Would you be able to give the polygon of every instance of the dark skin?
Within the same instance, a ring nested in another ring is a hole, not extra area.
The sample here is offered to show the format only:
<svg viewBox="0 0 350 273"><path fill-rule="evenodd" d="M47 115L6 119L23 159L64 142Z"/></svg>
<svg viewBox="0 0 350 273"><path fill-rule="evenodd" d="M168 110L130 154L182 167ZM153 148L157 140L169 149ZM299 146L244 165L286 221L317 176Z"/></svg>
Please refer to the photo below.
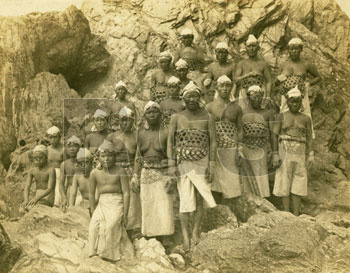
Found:
<svg viewBox="0 0 350 273"><path fill-rule="evenodd" d="M43 198L47 196L54 191L55 183L56 178L54 168L50 167L47 163L47 156L40 152L33 153L34 167L29 170L28 175L27 181L24 192L24 201L22 205L25 208L33 206L39 203L40 204L51 206L53 205ZM41 193L36 195L33 199L29 201L29 195L31 186L34 180L36 186L36 190L45 190Z"/></svg>
<svg viewBox="0 0 350 273"><path fill-rule="evenodd" d="M311 86L316 84L321 81L321 77L315 65L308 61L301 58L300 55L302 51L303 47L300 45L292 45L288 47L289 59L279 67L278 74L281 75L277 78L281 79L280 76L283 75L297 75L302 76L305 81L307 77L309 77L309 82Z"/></svg>
<svg viewBox="0 0 350 273"><path fill-rule="evenodd" d="M257 54L259 49L259 45L256 43L246 45L246 50L249 58L243 60L238 63L236 68L235 77L236 84L244 78L251 75L251 76L260 75L264 76L265 82L265 87L266 91L265 98L269 98L271 93L272 79L270 69L267 63L263 59L259 58ZM238 94L236 94L237 99Z"/></svg>
<svg viewBox="0 0 350 273"><path fill-rule="evenodd" d="M162 111L171 110L178 112L183 111L185 108L183 101L179 96L180 88L181 87L177 84L168 84L169 90L169 97L161 102L160 105Z"/></svg>
<svg viewBox="0 0 350 273"><path fill-rule="evenodd" d="M207 170L207 178L210 183L212 180L215 169L216 151L215 126L214 118L208 113L206 109L200 107L200 94L195 91L190 91L185 94L184 99L186 106L185 110L172 116L169 127L167 156L168 154L169 161L169 175L175 177L177 174L174 158L175 158L175 145L174 140L176 131L195 128L195 129L204 130L209 132L209 156L210 162L209 167ZM196 189L197 210L194 213L194 222L192 235L193 241L199 241L200 235L200 227L203 210L203 199ZM189 213L180 213L181 227L184 240L184 250L186 251L190 249L190 241L188 229L189 227Z"/></svg>
<svg viewBox="0 0 350 273"><path fill-rule="evenodd" d="M95 153L98 148L103 142L105 140L109 133L107 126L107 118L103 117L97 117L95 118L94 119L94 124L97 130L97 132L93 132L86 137L85 140L85 148L89 149L91 153Z"/></svg>
<svg viewBox="0 0 350 273"><path fill-rule="evenodd" d="M114 114L110 116L110 124L117 123L118 126L119 120L119 115L118 115L120 111L123 107L127 107L130 109L136 114L136 109L134 103L126 99L127 90L124 86L120 86L116 88L115 87L116 100L111 103L111 110ZM116 119L115 121L112 119Z"/></svg>
<svg viewBox="0 0 350 273"><path fill-rule="evenodd" d="M301 129L306 132L306 157L308 165L314 161L313 152L310 154L312 150L312 141L311 120L308 116L303 114L299 112L302 104L302 100L300 96L296 98L287 98L287 103L290 110L284 113L280 113L277 117L277 121L279 121L275 123L275 131L283 135L283 131L288 129L293 128L292 130L288 130L288 134L297 137L303 137L303 134L297 128ZM294 215L299 216L301 204L301 197L297 195L291 194L291 196L282 197L282 206L285 211L290 211L290 202L292 202L292 211Z"/></svg>
<svg viewBox="0 0 350 273"><path fill-rule="evenodd" d="M50 146L48 146L48 162L49 166L55 168L59 168L61 163L63 160L63 146L60 142L61 135L59 134L55 134L57 135L48 135L47 137L50 143Z"/></svg>
<svg viewBox="0 0 350 273"><path fill-rule="evenodd" d="M79 172L79 170L77 166L76 156L80 147L80 145L75 143L73 144L68 143L66 146L66 151L69 158L61 163L60 169L60 173L59 190L61 197L61 208L65 211L68 205L68 198L70 195L70 190L72 183L73 177L75 173Z"/></svg>
<svg viewBox="0 0 350 273"><path fill-rule="evenodd" d="M115 155L113 151L104 151L99 153L99 159L102 166L102 170L96 169L92 170L90 176L90 186L89 195L91 214L95 211L97 203L95 198L96 190L101 194L110 193L119 193L123 195L123 205L124 203L122 224L125 228L127 226L129 206L130 196L128 179L124 169L116 165L115 164Z"/></svg>
<svg viewBox="0 0 350 273"><path fill-rule="evenodd" d="M230 102L229 98L231 91L232 87L232 83L230 82L224 82L222 83L216 83L217 87L218 97L212 102L207 105L206 108L209 112L209 113L213 115L216 121L222 120L221 119L222 115L226 107Z"/></svg>
<svg viewBox="0 0 350 273"><path fill-rule="evenodd" d="M151 78L151 87L157 86L158 85L162 85L166 84L169 78L175 74L173 70L171 68L171 59L167 59L163 58L159 60L159 63L160 69L155 70L152 75Z"/></svg>

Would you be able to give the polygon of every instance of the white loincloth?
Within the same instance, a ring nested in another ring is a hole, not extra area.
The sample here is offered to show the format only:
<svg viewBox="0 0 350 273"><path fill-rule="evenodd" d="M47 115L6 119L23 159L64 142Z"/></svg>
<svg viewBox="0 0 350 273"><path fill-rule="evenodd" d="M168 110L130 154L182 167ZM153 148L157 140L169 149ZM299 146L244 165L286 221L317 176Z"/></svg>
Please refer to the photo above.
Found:
<svg viewBox="0 0 350 273"><path fill-rule="evenodd" d="M216 206L216 203L212 195L211 191L210 186L205 176L208 165L208 156L196 161L183 161L178 165L178 169L180 173L180 179L178 179L177 187L178 189L180 201L180 213L184 213L196 211L196 189L202 197L204 201L204 205L207 207L212 208Z"/></svg>
<svg viewBox="0 0 350 273"><path fill-rule="evenodd" d="M116 261L120 260L121 256L121 248L123 253L133 248L125 229L122 225L123 211L124 204L123 203L123 195L118 193L106 193L100 195L99 202L92 216L89 227L89 257L96 255L109 260Z"/></svg>

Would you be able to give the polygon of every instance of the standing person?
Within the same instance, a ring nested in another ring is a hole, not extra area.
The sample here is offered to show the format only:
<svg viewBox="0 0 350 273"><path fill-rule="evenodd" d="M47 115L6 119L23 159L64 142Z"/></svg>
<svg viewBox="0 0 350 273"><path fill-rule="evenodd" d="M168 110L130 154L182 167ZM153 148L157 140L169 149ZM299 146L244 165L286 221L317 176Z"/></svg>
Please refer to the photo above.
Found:
<svg viewBox="0 0 350 273"><path fill-rule="evenodd" d="M54 203L54 189L55 173L54 168L49 166L47 160L48 154L47 147L43 145L37 145L33 150L34 167L29 170L28 175L27 181L24 192L24 201L21 205L21 210L27 211L37 204L40 204L52 207ZM29 200L30 188L34 180L36 187L35 197L31 200Z"/></svg>
<svg viewBox="0 0 350 273"><path fill-rule="evenodd" d="M126 253L133 256L132 245L126 233L125 227L127 226L129 205L129 185L127 175L122 167L115 165L115 149L111 142L105 140L98 148L99 159L101 163L101 169L93 169L90 176L90 186L89 197L92 216L89 227L89 257L98 255L103 259L112 262L118 261L121 257L121 253ZM96 207L95 192L97 189L99 193L99 201Z"/></svg>
<svg viewBox="0 0 350 273"><path fill-rule="evenodd" d="M192 242L195 244L199 242L200 236L200 228L203 210L203 198L206 205L211 208L217 206L211 192L209 184L215 171L216 150L215 129L215 124L213 118L200 103L201 91L192 81L184 88L183 96L186 106L185 110L172 116L169 127L168 142L168 147L167 152L171 168L168 173L173 176L181 175L177 184L180 200L180 216L181 226L184 242L184 251L190 250L189 222L190 218L190 213L194 211L193 218L194 222L192 234Z"/></svg>
<svg viewBox="0 0 350 273"><path fill-rule="evenodd" d="M126 98L126 96L128 92L126 84L122 81L119 81L115 86L115 93L113 97L114 101L110 103L111 113L109 122L110 124L110 128L115 131L119 128L119 117L118 115L120 111L123 107L127 107L133 111L136 116L136 109L134 103L130 101Z"/></svg>
<svg viewBox="0 0 350 273"><path fill-rule="evenodd" d="M54 126L52 126L47 130L46 135L48 139L50 144L47 149L48 151L48 164L49 166L54 168L55 170L55 198L54 205L58 207L60 204L59 182L60 180L60 166L63 160L63 145L60 141L61 137L61 133L58 127Z"/></svg>
<svg viewBox="0 0 350 273"><path fill-rule="evenodd" d="M116 164L124 168L124 170L128 177L129 183L129 188L131 189L131 180L134 169L134 164L137 147L136 135L135 126L135 115L133 111L127 107L123 107L119 112L120 122L120 130L109 135L106 139L113 143L115 149L118 149L119 143L123 143L124 148L126 152L121 152L116 155ZM130 235L133 235L138 232L141 228L141 203L140 196L139 192L135 192L130 190L130 202L128 216L128 224L126 228Z"/></svg>
<svg viewBox="0 0 350 273"><path fill-rule="evenodd" d="M249 36L245 44L248 58L240 61L237 65L235 75L235 79L237 86L236 97L238 96L240 105L242 109L248 105L247 96L246 92L249 87L253 85L257 85L264 91L263 98L263 105L270 99L272 83L271 80L271 73L268 65L265 60L258 56L259 45L257 40L254 35L249 35Z"/></svg>
<svg viewBox="0 0 350 273"><path fill-rule="evenodd" d="M210 88L212 85L215 89L217 79L221 76L226 75L234 83L235 71L235 63L231 60L230 62L228 59L228 46L226 42L221 42L216 45L215 52L217 61L211 63L208 67L208 73L205 78L204 85L206 88ZM234 100L235 90L235 84L232 84L232 89L229 96L230 100ZM212 96L211 100L214 98Z"/></svg>
<svg viewBox="0 0 350 273"><path fill-rule="evenodd" d="M212 186L212 191L219 193L218 198L221 202L220 198L228 199L236 197L241 195L239 171L237 164L237 144L241 139L238 134L242 129L242 111L237 102L230 102L229 98L232 88L232 81L225 74L216 80L216 91L218 95L213 101L207 105L207 109L211 115L212 114L215 119L217 149L215 175L214 176Z"/></svg>
<svg viewBox="0 0 350 273"><path fill-rule="evenodd" d="M307 195L307 165L314 160L314 153L312 149L312 142L311 119L306 115L299 112L302 104L302 95L299 89L295 87L286 94L287 102L289 110L278 115L276 126L276 131L279 132L279 138L280 142L279 149L280 158L282 159L282 165L277 169L275 179L273 194L281 198L284 211L290 211L290 198L292 202L292 211L294 215L298 216L300 212L301 201L301 197Z"/></svg>
<svg viewBox="0 0 350 273"><path fill-rule="evenodd" d="M239 148L239 159L240 171L244 192L250 192L261 197L270 197L270 192L268 176L268 146L270 141L273 153L272 162L272 167L275 168L279 165L277 134L273 132L274 115L270 110L262 109L263 91L259 86L255 85L248 88L247 94L248 96L248 106L242 110L243 143Z"/></svg>
<svg viewBox="0 0 350 273"><path fill-rule="evenodd" d="M176 74L180 81L180 88L181 90L192 80L187 77L189 71L189 67L187 62L185 60L181 59L179 59L175 64Z"/></svg>
<svg viewBox="0 0 350 273"><path fill-rule="evenodd" d="M66 151L67 159L61 163L60 170L60 177L59 190L61 198L61 207L64 211L67 208L70 195L70 191L74 174L80 170L77 167L77 162L76 157L80 147L81 147L81 141L77 136L73 136L67 140L65 145Z"/></svg>
<svg viewBox="0 0 350 273"><path fill-rule="evenodd" d="M281 84L282 89L281 108L281 112L285 112L288 111L288 107L285 95L289 90L297 85L302 94L302 106L300 111L305 114L309 116L312 122L310 103L309 100L309 87L316 84L321 81L321 77L315 65L308 61L300 57L301 53L303 49L303 42L298 38L294 38L289 41L288 45L289 59L279 67L279 73L278 80ZM308 76L312 77L307 83L306 80ZM314 132L312 127L312 137L315 138Z"/></svg>
<svg viewBox="0 0 350 273"><path fill-rule="evenodd" d="M151 80L151 100L156 102L159 103L167 97L167 87L166 85L169 78L175 74L171 66L172 61L173 57L169 52L165 51L160 53L159 58L159 63L160 69L155 70L152 75Z"/></svg>
<svg viewBox="0 0 350 273"><path fill-rule="evenodd" d="M140 189L142 212L142 234L148 237L172 235L174 231L173 198L170 193L170 189L168 181L168 162L166 153L167 145L167 138L168 132L166 128L162 128L161 113L159 104L150 100L144 107L144 116L146 121L143 127L139 128L137 135L137 154L136 163L133 176L133 186L134 190Z"/></svg>
<svg viewBox="0 0 350 273"><path fill-rule="evenodd" d="M179 79L173 76L168 80L168 88L169 94L168 98L164 100L160 103L161 111L163 115L163 121L165 126L168 126L170 121L171 116L175 113L183 111L185 107L183 100L181 99L179 94L180 92L180 85L181 83Z"/></svg>

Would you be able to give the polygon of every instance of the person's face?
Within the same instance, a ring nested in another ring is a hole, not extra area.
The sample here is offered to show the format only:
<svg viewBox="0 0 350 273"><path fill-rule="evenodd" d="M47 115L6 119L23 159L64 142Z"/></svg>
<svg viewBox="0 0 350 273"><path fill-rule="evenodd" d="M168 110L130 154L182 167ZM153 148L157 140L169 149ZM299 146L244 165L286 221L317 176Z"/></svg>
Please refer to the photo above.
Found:
<svg viewBox="0 0 350 273"><path fill-rule="evenodd" d="M182 38L182 41L184 45L185 46L187 47L192 45L192 44L194 37L193 35L184 35L180 38Z"/></svg>
<svg viewBox="0 0 350 273"><path fill-rule="evenodd" d="M169 84L168 87L169 96L175 97L180 95L179 94L180 89L179 85L175 84Z"/></svg>
<svg viewBox="0 0 350 273"><path fill-rule="evenodd" d="M134 119L130 117L123 116L122 118L121 116L120 123L120 127L123 132L130 132L132 129L134 123Z"/></svg>
<svg viewBox="0 0 350 273"><path fill-rule="evenodd" d="M119 125L119 114L112 114L110 117L110 125Z"/></svg>
<svg viewBox="0 0 350 273"><path fill-rule="evenodd" d="M249 98L250 103L254 109L259 109L261 105L263 96L261 93L255 92L257 93L254 93L250 95L248 95L248 100Z"/></svg>
<svg viewBox="0 0 350 273"><path fill-rule="evenodd" d="M287 104L289 108L289 109L292 113L296 113L299 112L300 109L302 104L302 100L301 97L292 97L287 99Z"/></svg>
<svg viewBox="0 0 350 273"><path fill-rule="evenodd" d="M112 167L115 163L115 154L111 151L104 151L99 153L99 160L103 168L108 168Z"/></svg>
<svg viewBox="0 0 350 273"><path fill-rule="evenodd" d="M48 138L47 136L49 143L53 146L57 146L59 144L60 140L60 134L55 134L57 135L48 135Z"/></svg>
<svg viewBox="0 0 350 273"><path fill-rule="evenodd" d="M101 131L105 129L107 125L107 121L106 118L102 117L97 117L95 118L94 119L94 124L96 128L97 131Z"/></svg>
<svg viewBox="0 0 350 273"><path fill-rule="evenodd" d="M39 168L44 166L47 162L47 158L43 153L39 152L35 152L33 155L34 165Z"/></svg>
<svg viewBox="0 0 350 273"><path fill-rule="evenodd" d="M221 83L218 83L217 86L217 90L219 94L220 97L224 99L227 99L229 97L232 87L232 83L230 82L225 82Z"/></svg>
<svg viewBox="0 0 350 273"><path fill-rule="evenodd" d="M257 54L259 47L257 43L251 43L247 45L246 46L246 51L249 57L255 57Z"/></svg>
<svg viewBox="0 0 350 273"><path fill-rule="evenodd" d="M176 70L177 74L180 79L185 79L187 76L188 72L188 68L181 68Z"/></svg>
<svg viewBox="0 0 350 273"><path fill-rule="evenodd" d="M68 156L72 157L76 157L77 154L80 147L80 145L76 143L68 143L66 146L66 151L68 155Z"/></svg>
<svg viewBox="0 0 350 273"><path fill-rule="evenodd" d="M200 106L200 97L199 93L195 91L193 91L186 93L186 94L183 98L187 108L190 110L197 110Z"/></svg>
<svg viewBox="0 0 350 273"><path fill-rule="evenodd" d="M227 60L228 52L226 49L216 49L215 53L216 52L217 61L218 60L219 62L223 61L226 61Z"/></svg>
<svg viewBox="0 0 350 273"><path fill-rule="evenodd" d="M291 45L288 47L288 51L291 59L294 60L298 60L300 58L301 50L302 52L302 47L298 45Z"/></svg>
<svg viewBox="0 0 350 273"><path fill-rule="evenodd" d="M152 107L145 112L145 117L149 125L157 125L160 121L161 114L159 109L156 107Z"/></svg>
<svg viewBox="0 0 350 273"><path fill-rule="evenodd" d="M86 176L88 176L90 173L92 169L92 160L79 159L78 161L77 159L77 163L78 167L82 173Z"/></svg>
<svg viewBox="0 0 350 273"><path fill-rule="evenodd" d="M161 59L159 60L160 68L165 71L168 70L169 70L170 66L171 60L167 59Z"/></svg>
<svg viewBox="0 0 350 273"><path fill-rule="evenodd" d="M120 86L115 89L115 93L118 99L124 99L126 95L127 91L127 89L125 87L121 86Z"/></svg>

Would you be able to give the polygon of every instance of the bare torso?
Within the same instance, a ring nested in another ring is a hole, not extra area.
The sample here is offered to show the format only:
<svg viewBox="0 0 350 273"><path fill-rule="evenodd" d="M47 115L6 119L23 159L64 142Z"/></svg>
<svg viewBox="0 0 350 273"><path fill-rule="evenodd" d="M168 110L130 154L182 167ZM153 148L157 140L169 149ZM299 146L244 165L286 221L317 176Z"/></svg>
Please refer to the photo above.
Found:
<svg viewBox="0 0 350 273"><path fill-rule="evenodd" d="M31 169L31 173L35 181L37 190L46 190L48 186L49 176L51 170L52 172L52 167L47 166L41 169L35 167Z"/></svg>
<svg viewBox="0 0 350 273"><path fill-rule="evenodd" d="M104 130L104 132L93 132L86 137L85 142L85 147L89 149L91 153L95 153L98 148L103 142L106 138L108 134L108 130Z"/></svg>
<svg viewBox="0 0 350 273"><path fill-rule="evenodd" d="M135 149L133 152L133 154L129 154L129 150L127 146L126 145L126 140L124 140L128 138L122 138L123 133L120 131L116 131L116 132L109 134L107 138L114 146L114 147L117 152L115 157L117 162L123 161L121 162L130 162L130 155L134 158L136 151L136 139L135 142ZM128 145L132 141L128 139Z"/></svg>
<svg viewBox="0 0 350 273"><path fill-rule="evenodd" d="M162 85L166 84L170 77L173 76L174 76L175 73L172 70L164 71L162 69L158 69L154 71L152 75L152 86L161 85Z"/></svg>
<svg viewBox="0 0 350 273"><path fill-rule="evenodd" d="M309 117L301 113L298 113L294 114L289 111L286 112L282 114L279 114L279 117L282 121L281 131L280 134L287 134L291 136L298 137L305 137L308 126Z"/></svg>
<svg viewBox="0 0 350 273"><path fill-rule="evenodd" d="M213 115L215 119L215 121L217 121L221 120L222 116L223 113L226 107L228 106L229 102L230 101L226 102L224 100L217 98L212 102L208 104L206 108L209 112L209 113Z"/></svg>
<svg viewBox="0 0 350 273"><path fill-rule="evenodd" d="M53 145L48 146L48 165L51 167L55 168L59 168L63 160L63 146L64 145L60 144L56 147L51 146Z"/></svg>
<svg viewBox="0 0 350 273"><path fill-rule="evenodd" d="M237 70L241 73L240 74L236 76L243 76L249 73L252 73L260 75L264 75L264 70L267 64L264 60L259 58L255 59L248 58L240 61L237 66Z"/></svg>
<svg viewBox="0 0 350 273"><path fill-rule="evenodd" d="M208 70L214 81L216 81L220 76L225 75L232 80L233 80L233 77L235 69L235 65L233 61L230 61L222 65L218 62L215 62L209 65Z"/></svg>
<svg viewBox="0 0 350 273"><path fill-rule="evenodd" d="M83 198L84 199L89 200L89 177L85 177L85 176L81 174L77 174L77 178L78 186L80 192Z"/></svg>
<svg viewBox="0 0 350 273"><path fill-rule="evenodd" d="M126 175L124 169L121 167L115 165L113 166L107 170L103 169L101 170L97 169L93 169L91 173L91 176L93 176L97 184L97 189L100 194L109 193L122 193L121 184L121 176Z"/></svg>
<svg viewBox="0 0 350 273"><path fill-rule="evenodd" d="M177 130L190 129L207 130L208 132L209 128L208 122L210 118L210 117L208 113L205 108L201 108L199 111L194 114L187 110L185 110L177 114L176 115Z"/></svg>
<svg viewBox="0 0 350 273"><path fill-rule="evenodd" d="M179 99L168 98L164 100L160 103L161 110L164 111L169 111L169 110L177 113L178 112L182 111L186 108L185 107L183 100Z"/></svg>
<svg viewBox="0 0 350 273"><path fill-rule="evenodd" d="M158 157L161 159L165 159L168 157L166 156L167 140L168 134L166 129L162 128L159 130L147 130L143 128L139 130L138 135L138 139L139 150L142 156L145 157Z"/></svg>

